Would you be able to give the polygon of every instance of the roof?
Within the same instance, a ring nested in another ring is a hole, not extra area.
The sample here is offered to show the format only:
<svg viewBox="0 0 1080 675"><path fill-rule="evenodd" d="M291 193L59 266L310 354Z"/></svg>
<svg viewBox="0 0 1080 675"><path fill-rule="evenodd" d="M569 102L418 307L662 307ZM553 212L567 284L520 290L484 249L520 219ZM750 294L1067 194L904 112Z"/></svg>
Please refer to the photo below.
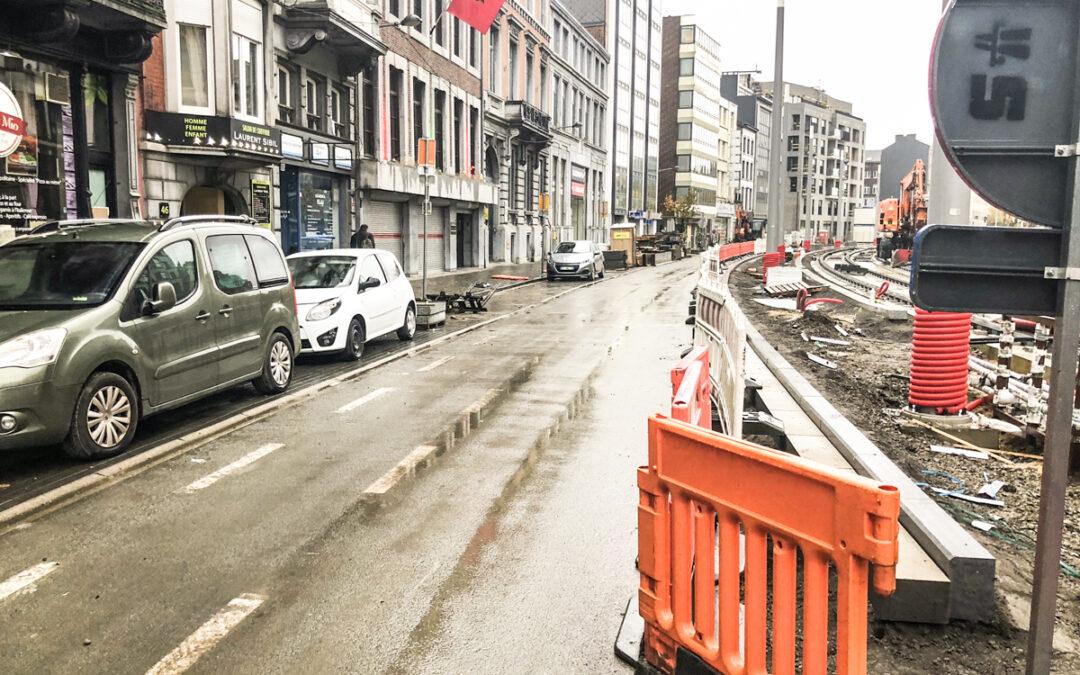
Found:
<svg viewBox="0 0 1080 675"><path fill-rule="evenodd" d="M70 240L101 242L114 242L145 243L158 235L158 226L148 221L116 220L99 220L97 221L67 221L66 226L39 234L30 234L11 241L8 245L13 245Z"/></svg>

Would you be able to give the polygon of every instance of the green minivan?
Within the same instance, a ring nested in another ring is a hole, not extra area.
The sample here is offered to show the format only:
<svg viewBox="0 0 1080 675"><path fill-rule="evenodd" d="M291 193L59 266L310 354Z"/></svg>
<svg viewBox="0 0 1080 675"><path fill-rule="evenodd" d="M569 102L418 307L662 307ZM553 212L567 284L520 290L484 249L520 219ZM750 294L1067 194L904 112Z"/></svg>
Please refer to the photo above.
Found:
<svg viewBox="0 0 1080 675"><path fill-rule="evenodd" d="M68 454L79 459L97 459L119 454L131 443L140 419L248 381L267 396L283 392L291 383L299 338L294 292L283 254L271 233L244 217L188 216L161 223L112 220L50 222L0 247L0 450L61 443Z"/></svg>

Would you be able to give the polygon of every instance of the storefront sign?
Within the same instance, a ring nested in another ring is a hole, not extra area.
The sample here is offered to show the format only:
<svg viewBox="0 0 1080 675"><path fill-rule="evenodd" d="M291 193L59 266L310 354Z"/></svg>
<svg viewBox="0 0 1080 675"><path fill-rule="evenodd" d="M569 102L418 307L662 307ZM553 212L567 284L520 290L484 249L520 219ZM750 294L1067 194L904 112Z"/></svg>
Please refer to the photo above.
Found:
<svg viewBox="0 0 1080 675"><path fill-rule="evenodd" d="M353 151L351 147L339 145L335 145L334 152L334 163L337 168L347 170L352 170L353 166Z"/></svg>
<svg viewBox="0 0 1080 675"><path fill-rule="evenodd" d="M631 239L631 230L612 230L611 237L615 240L626 240Z"/></svg>
<svg viewBox="0 0 1080 675"><path fill-rule="evenodd" d="M272 209L271 182L264 179L252 179L250 183L251 199L251 210L252 216L258 224L268 229L272 227Z"/></svg>
<svg viewBox="0 0 1080 675"><path fill-rule="evenodd" d="M6 157L16 151L22 142L25 131L25 123L19 102L11 90L4 84L0 82L0 158Z"/></svg>
<svg viewBox="0 0 1080 675"><path fill-rule="evenodd" d="M310 160L313 163L324 165L329 165L329 144L324 143L310 142L311 155Z"/></svg>
<svg viewBox="0 0 1080 675"><path fill-rule="evenodd" d="M304 149L304 138L291 134L281 133L281 151L283 156L287 158L303 160L305 158Z"/></svg>
<svg viewBox="0 0 1080 675"><path fill-rule="evenodd" d="M147 111L145 120L146 132L152 140L166 144L194 147L220 148L276 156L280 156L282 152L281 131L261 124L231 118Z"/></svg>
<svg viewBox="0 0 1080 675"><path fill-rule="evenodd" d="M584 198L586 193L587 172L586 168L572 163L571 168L571 197L576 198Z"/></svg>

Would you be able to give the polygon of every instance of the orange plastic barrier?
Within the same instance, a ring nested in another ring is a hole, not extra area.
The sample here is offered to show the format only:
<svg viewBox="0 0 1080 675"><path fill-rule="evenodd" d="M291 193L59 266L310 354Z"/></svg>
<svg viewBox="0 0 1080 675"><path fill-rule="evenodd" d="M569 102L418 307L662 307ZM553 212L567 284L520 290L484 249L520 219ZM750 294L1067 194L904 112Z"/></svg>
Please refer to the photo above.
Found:
<svg viewBox="0 0 1080 675"><path fill-rule="evenodd" d="M727 244L719 247L717 255L718 259L723 262L746 255L754 253L754 241L749 242L743 242Z"/></svg>
<svg viewBox="0 0 1080 675"><path fill-rule="evenodd" d="M709 352L707 346L697 346L671 370L672 390L671 417L675 419L707 429L712 429L711 401L711 383L709 375Z"/></svg>
<svg viewBox="0 0 1080 675"><path fill-rule="evenodd" d="M830 581L835 586L835 670L841 674L866 672L868 586L872 562L874 591L887 596L895 590L895 568L898 552L899 493L895 488L831 470L815 463L658 416L649 419L649 465L639 469L639 611L645 622L645 659L664 673L674 673L679 649L687 650L724 675L771 672L783 675L794 673L801 634L802 672L812 675L827 672L830 656Z"/></svg>

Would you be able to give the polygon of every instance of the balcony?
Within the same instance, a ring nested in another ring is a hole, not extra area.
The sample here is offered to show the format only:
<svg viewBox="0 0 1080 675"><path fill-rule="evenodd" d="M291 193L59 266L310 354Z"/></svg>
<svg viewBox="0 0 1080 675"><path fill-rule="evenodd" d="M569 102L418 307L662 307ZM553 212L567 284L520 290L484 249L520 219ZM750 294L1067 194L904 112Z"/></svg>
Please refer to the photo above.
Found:
<svg viewBox="0 0 1080 675"><path fill-rule="evenodd" d="M550 127L550 116L544 113L538 108L524 101L514 100L505 102L504 109L506 119L510 126L520 130L520 139L524 142L545 146L549 145L552 139Z"/></svg>
<svg viewBox="0 0 1080 675"><path fill-rule="evenodd" d="M152 52L151 38L167 26L163 0L55 0L48 2L18 2L0 0L0 43L6 43L10 40L32 43L49 51L61 51L69 59L85 59L117 64L136 64L145 60Z"/></svg>
<svg viewBox="0 0 1080 675"><path fill-rule="evenodd" d="M286 45L290 52L302 55L320 44L348 60L349 70L356 70L386 52L386 48L379 38L377 24L368 6L360 0L297 0L282 9L282 21L286 28Z"/></svg>

